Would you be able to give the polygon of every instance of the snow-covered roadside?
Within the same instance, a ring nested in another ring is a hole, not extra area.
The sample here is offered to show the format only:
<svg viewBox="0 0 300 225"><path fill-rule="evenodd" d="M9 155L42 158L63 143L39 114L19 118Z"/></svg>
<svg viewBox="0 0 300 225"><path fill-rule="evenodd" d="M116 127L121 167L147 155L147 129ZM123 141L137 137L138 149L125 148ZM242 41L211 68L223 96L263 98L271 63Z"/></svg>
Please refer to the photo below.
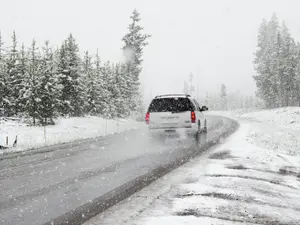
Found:
<svg viewBox="0 0 300 225"><path fill-rule="evenodd" d="M249 139L253 142L264 148L290 155L300 156L300 107L289 107L287 108L283 108L243 114L241 118L261 123L260 129L254 131L248 135Z"/></svg>
<svg viewBox="0 0 300 225"><path fill-rule="evenodd" d="M9 145L11 148L16 136L18 136L17 143L17 147L3 150L0 150L0 154L9 151L23 151L28 149L57 144L88 138L109 135L141 127L143 124L130 119L107 120L99 117L94 117L67 118L61 118L57 120L56 125L44 127L40 126L27 126L27 124L16 122L18 121L8 121L0 120L0 145L5 146L6 144L6 137L8 137Z"/></svg>
<svg viewBox="0 0 300 225"><path fill-rule="evenodd" d="M168 174L121 203L116 205L104 213L88 221L85 225L132 224L144 225L157 224L180 224L223 225L232 224L237 225L244 224L289 224L293 225L300 224L300 151L298 147L298 142L290 138L291 133L296 134L300 123L300 108L276 110L245 114L239 117L240 129L223 144ZM285 144L277 145L282 142L280 139L284 140ZM272 138L275 133L276 137Z"/></svg>
<svg viewBox="0 0 300 225"><path fill-rule="evenodd" d="M220 115L228 117L242 121L250 121L255 122L261 124L260 126L255 126L257 127L247 134L249 141L263 148L265 148L286 154L291 155L300 155L300 108L298 107L285 107L287 108L282 108L270 110L266 110L258 111L254 112L242 113L244 111L216 111L208 112L209 115Z"/></svg>

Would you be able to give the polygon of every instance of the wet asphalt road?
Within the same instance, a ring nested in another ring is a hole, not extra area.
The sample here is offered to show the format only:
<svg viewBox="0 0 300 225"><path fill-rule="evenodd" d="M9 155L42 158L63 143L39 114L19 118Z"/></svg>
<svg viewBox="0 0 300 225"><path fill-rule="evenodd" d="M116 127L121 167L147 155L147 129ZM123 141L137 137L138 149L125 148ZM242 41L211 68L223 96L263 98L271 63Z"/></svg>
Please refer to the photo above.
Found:
<svg viewBox="0 0 300 225"><path fill-rule="evenodd" d="M6 159L0 161L0 225L24 225L43 224L92 200L139 176L144 174L167 162L173 161L181 157L189 151L194 151L206 140L213 140L216 136L224 131L224 124L230 122L223 118L210 116L208 119L208 133L206 137L204 134L198 143L194 137L187 138L172 136L156 138L151 138L148 134L146 128L143 128L107 138L91 141L87 143L78 144L72 147L44 153Z"/></svg>

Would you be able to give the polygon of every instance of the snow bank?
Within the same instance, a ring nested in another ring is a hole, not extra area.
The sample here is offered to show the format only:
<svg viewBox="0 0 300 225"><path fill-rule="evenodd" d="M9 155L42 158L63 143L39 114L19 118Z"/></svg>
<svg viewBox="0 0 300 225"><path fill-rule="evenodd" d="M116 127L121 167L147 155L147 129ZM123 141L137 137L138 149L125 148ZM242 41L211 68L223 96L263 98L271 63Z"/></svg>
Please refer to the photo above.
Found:
<svg viewBox="0 0 300 225"><path fill-rule="evenodd" d="M253 143L263 148L290 155L294 156L296 155L300 155L300 107L286 107L277 109L247 112L245 110L231 111L214 111L206 112L210 115L218 115L227 117L235 119L241 121L252 121L252 131L249 131L247 138Z"/></svg>
<svg viewBox="0 0 300 225"><path fill-rule="evenodd" d="M300 128L300 107L288 107L284 108L281 108L277 109L260 111L256 112L246 113L240 116L241 118L252 119L256 120L257 121L266 123L271 124L277 126L283 126L291 129Z"/></svg>
<svg viewBox="0 0 300 225"><path fill-rule="evenodd" d="M251 139L258 145L265 148L293 156L300 155L300 107L287 107L271 110L267 110L255 112L244 114L239 117L242 119L251 120L252 122L256 122L261 124L261 126L255 126L259 128L250 133L248 136Z"/></svg>
<svg viewBox="0 0 300 225"><path fill-rule="evenodd" d="M29 126L24 123L16 121L8 121L0 120L0 145L6 146L6 137L8 136L9 143L7 144L11 147L17 135L18 137L18 143L16 148L10 148L6 150L0 150L0 153L6 151L22 151L28 149L50 145L68 142L81 139L97 137L121 132L132 129L135 129L143 125L131 119L125 120L126 119L111 120L90 116L92 117L68 118L60 118L56 121L56 125L44 127L40 126Z"/></svg>

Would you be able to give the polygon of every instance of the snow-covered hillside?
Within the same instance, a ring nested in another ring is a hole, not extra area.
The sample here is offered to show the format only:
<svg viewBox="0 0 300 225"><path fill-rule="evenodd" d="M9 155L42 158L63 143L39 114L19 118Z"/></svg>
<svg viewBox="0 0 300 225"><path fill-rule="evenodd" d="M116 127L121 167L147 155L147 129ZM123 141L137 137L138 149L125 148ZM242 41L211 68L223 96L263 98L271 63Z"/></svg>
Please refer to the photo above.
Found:
<svg viewBox="0 0 300 225"><path fill-rule="evenodd" d="M0 150L0 154L6 151L22 151L27 149L73 141L76 140L101 136L122 132L128 130L137 128L144 125L131 119L108 120L98 117L76 117L74 118L61 118L56 121L56 125L44 127L40 126L28 126L27 124L16 121L9 120L9 121L0 120L0 145L6 146L6 137L8 137L9 147L11 147L14 141L16 136L18 136L17 147L4 150Z"/></svg>
<svg viewBox="0 0 300 225"><path fill-rule="evenodd" d="M300 155L300 137L299 139L300 131L300 107L286 107L270 110L266 110L250 112L246 112L242 110L234 111L211 111L207 113L210 115L218 115L232 118L237 119L243 121L250 121L255 122L261 124L261 126L257 127L251 132L249 132L248 137L249 141L255 142L258 146L272 150L275 150L285 154L292 155Z"/></svg>
<svg viewBox="0 0 300 225"><path fill-rule="evenodd" d="M271 110L267 110L258 112L254 112L241 115L240 118L263 124L259 128L249 134L248 137L260 146L271 150L290 155L295 155L300 156L300 107L286 107L288 108L283 108Z"/></svg>
<svg viewBox="0 0 300 225"><path fill-rule="evenodd" d="M297 127L300 128L300 107L285 107L287 108L282 108L270 110L266 110L248 113L241 115L241 118L255 119L257 121L266 123L271 124L277 126L284 126L293 129Z"/></svg>

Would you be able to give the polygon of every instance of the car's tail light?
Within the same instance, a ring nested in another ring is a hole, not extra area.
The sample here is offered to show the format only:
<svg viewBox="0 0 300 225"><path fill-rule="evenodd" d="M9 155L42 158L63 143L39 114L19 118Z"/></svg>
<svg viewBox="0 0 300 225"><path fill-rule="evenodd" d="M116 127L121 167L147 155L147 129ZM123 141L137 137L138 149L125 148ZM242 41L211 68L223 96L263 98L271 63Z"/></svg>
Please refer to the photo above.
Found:
<svg viewBox="0 0 300 225"><path fill-rule="evenodd" d="M151 113L147 112L145 118L146 124L149 124L150 122L150 114Z"/></svg>
<svg viewBox="0 0 300 225"><path fill-rule="evenodd" d="M191 121L192 123L196 123L196 115L194 111L192 111L191 114Z"/></svg>

